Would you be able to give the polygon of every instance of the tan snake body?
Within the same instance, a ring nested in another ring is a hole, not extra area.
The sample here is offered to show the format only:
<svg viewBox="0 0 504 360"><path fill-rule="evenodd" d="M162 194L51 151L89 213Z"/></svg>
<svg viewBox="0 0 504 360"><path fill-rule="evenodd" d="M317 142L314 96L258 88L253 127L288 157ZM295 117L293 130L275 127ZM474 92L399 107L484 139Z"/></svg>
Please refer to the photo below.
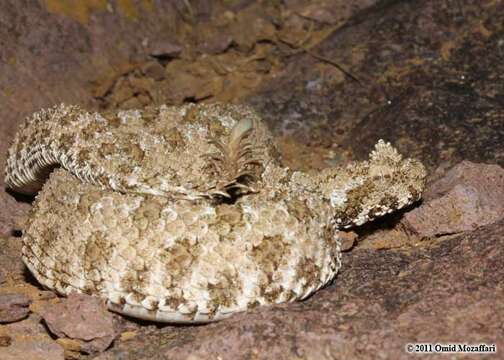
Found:
<svg viewBox="0 0 504 360"><path fill-rule="evenodd" d="M9 151L6 172L6 185L17 192L38 193L23 233L23 261L41 284L64 295L74 291L105 297L111 310L140 318L164 322L209 322L253 307L303 299L332 280L341 266L339 229L361 224L401 208L419 199L424 186L425 169L418 161L402 158L390 144L379 141L368 161L327 169L313 175L283 167L270 134L255 112L245 106L213 104L155 108L99 114L86 112L78 107L62 105L35 113L20 128Z"/></svg>

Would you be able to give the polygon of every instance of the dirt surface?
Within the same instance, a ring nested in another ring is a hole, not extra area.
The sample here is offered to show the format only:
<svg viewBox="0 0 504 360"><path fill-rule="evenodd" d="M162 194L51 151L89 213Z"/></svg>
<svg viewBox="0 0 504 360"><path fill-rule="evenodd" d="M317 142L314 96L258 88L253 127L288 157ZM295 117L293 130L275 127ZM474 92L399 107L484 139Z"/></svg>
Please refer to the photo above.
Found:
<svg viewBox="0 0 504 360"><path fill-rule="evenodd" d="M392 142L401 152L422 160L430 170L432 183L444 177L445 170L463 160L504 166L504 2L497 0L400 1L396 0L301 0L267 1L233 0L220 1L88 0L71 2L59 0L5 0L0 5L0 168L4 167L6 150L18 124L29 113L64 101L94 110L219 101L249 104L261 113L276 136L286 164L296 169L318 169L363 158L380 137ZM425 207L416 208L416 214L424 212L421 237L404 230L401 214L348 234L343 270L334 283L304 302L251 311L215 324L200 326L162 326L140 323L113 315L114 326L95 347L55 330L52 334L43 314L54 314L50 321L62 327L69 324L55 315L72 305L39 287L20 262L20 230L30 202L16 200L3 190L3 176L0 179L0 311L6 324L0 326L0 358L75 359L208 359L276 359L411 358L403 349L406 343L437 342L497 343L504 350L502 288L504 224L501 219L458 228L448 236L431 232L434 226ZM435 212L463 201L469 190L441 194L432 189L429 200ZM471 177L471 195L484 168L476 164L474 170L460 170ZM497 199L503 188L487 186L481 199ZM477 201L478 211L476 218L485 218L485 207ZM91 313L100 306L86 303ZM448 218L435 228L446 229ZM493 180L498 184L499 168ZM502 211L492 207L494 216Z"/></svg>

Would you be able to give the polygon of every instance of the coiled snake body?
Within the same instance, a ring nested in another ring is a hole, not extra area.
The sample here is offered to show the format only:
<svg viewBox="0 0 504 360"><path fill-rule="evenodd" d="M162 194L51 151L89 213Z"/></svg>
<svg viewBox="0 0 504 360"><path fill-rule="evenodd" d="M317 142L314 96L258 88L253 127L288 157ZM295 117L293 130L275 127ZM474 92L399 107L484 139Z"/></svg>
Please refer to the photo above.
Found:
<svg viewBox="0 0 504 360"><path fill-rule="evenodd" d="M424 186L425 170L418 161L402 158L390 144L379 141L368 160L341 168L328 168L314 175L293 170L282 166L270 134L255 111L243 106L213 104L154 108L103 113L89 113L75 106L62 105L35 113L21 126L10 149L6 170L6 185L15 191L32 194L38 193L23 232L23 261L41 284L64 295L74 291L106 297L109 309L135 317L164 322L209 322L257 306L303 299L333 279L341 265L339 229L360 224L403 207L419 199Z"/></svg>

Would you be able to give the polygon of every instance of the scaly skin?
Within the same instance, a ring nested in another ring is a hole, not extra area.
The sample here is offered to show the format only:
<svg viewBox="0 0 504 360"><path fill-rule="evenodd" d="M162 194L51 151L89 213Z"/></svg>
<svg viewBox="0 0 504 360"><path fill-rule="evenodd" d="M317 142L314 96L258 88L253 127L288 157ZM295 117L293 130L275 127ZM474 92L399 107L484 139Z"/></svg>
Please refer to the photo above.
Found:
<svg viewBox="0 0 504 360"><path fill-rule="evenodd" d="M291 170L282 166L269 133L257 114L247 107L215 104L157 108L105 114L88 113L76 107L62 105L36 113L21 127L10 150L6 171L6 185L17 191L38 194L23 233L23 260L40 283L64 296L74 291L106 297L109 309L135 317L164 322L210 322L253 307L303 299L332 280L341 266L339 229L361 224L410 204L419 199L424 186L425 169L418 161L402 158L390 144L379 141L368 160L341 168L330 168L314 175Z"/></svg>

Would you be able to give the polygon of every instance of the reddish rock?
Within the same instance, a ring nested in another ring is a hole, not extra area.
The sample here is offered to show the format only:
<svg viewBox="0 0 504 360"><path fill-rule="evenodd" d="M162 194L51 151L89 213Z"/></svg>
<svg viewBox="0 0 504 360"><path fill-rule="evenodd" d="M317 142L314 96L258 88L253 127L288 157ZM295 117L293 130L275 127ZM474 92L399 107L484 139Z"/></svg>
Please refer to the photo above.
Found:
<svg viewBox="0 0 504 360"><path fill-rule="evenodd" d="M104 301L99 298L81 294L71 293L69 297L56 304L49 305L42 310L41 314L52 333L60 338L68 338L80 341L82 351L88 353L100 352L106 349L110 345L117 335L114 320L113 314L107 311Z"/></svg>
<svg viewBox="0 0 504 360"><path fill-rule="evenodd" d="M6 347L11 345L12 343L12 337L8 335L1 335L0 338L0 347Z"/></svg>
<svg viewBox="0 0 504 360"><path fill-rule="evenodd" d="M497 165L476 164L468 161L463 161L451 169L441 178L428 186L426 191L424 203L419 207L405 214L403 222L409 230L422 237L428 237L473 230L478 227L494 223L504 218L504 169Z"/></svg>
<svg viewBox="0 0 504 360"><path fill-rule="evenodd" d="M30 311L29 309L29 305L31 301L27 296L20 294L0 294L0 323L8 323L18 321L27 317Z"/></svg>
<svg viewBox="0 0 504 360"><path fill-rule="evenodd" d="M233 41L233 37L227 33L218 33L216 34L211 34L214 36L204 36L201 40L197 47L197 50L203 53L210 54L217 54L222 53L229 48Z"/></svg>
<svg viewBox="0 0 504 360"><path fill-rule="evenodd" d="M18 230L16 227L16 220L21 217L26 215L30 207L28 203L19 202L15 200L13 196L5 192L4 189L0 187L0 204L3 204L0 208L0 236L7 236L11 235L14 230ZM3 169L0 168L0 178L2 178L2 182L0 184L3 187Z"/></svg>
<svg viewBox="0 0 504 360"><path fill-rule="evenodd" d="M339 235L341 239L341 250L343 251L347 251L351 249L354 245L358 237L358 236L355 232L351 231L340 231Z"/></svg>
<svg viewBox="0 0 504 360"><path fill-rule="evenodd" d="M18 360L22 359L37 360L64 360L64 349L59 345L48 335L46 330L40 321L42 319L37 315L33 314L26 319L22 321L2 326L0 326L0 360Z"/></svg>
<svg viewBox="0 0 504 360"><path fill-rule="evenodd" d="M320 6L320 4L314 4L304 8L300 15L306 18L311 19L318 22L328 24L335 24L339 19L340 13L338 10L338 17L330 10Z"/></svg>
<svg viewBox="0 0 504 360"><path fill-rule="evenodd" d="M0 283L10 280L20 280L24 279L24 275L25 267L21 259L21 250L22 246L21 239L13 237L4 238L0 237Z"/></svg>
<svg viewBox="0 0 504 360"><path fill-rule="evenodd" d="M456 186L460 184L480 189L483 194L487 197L486 201L492 201L497 203L501 196L504 196L504 169L500 166L496 164L488 164L476 163L465 160L446 170L444 164L440 165L439 171L435 171L438 175L434 180L427 185L423 198L429 200L438 198L446 194ZM498 198L495 199L489 194L495 194Z"/></svg>
<svg viewBox="0 0 504 360"><path fill-rule="evenodd" d="M142 73L146 76L155 80L161 80L165 78L165 68L157 61L150 61L152 62L148 62L141 67Z"/></svg>
<svg viewBox="0 0 504 360"><path fill-rule="evenodd" d="M159 39L152 42L149 46L150 51L149 52L151 56L162 58L174 58L178 56L182 51L182 47L177 43L173 41L163 38L164 39Z"/></svg>

